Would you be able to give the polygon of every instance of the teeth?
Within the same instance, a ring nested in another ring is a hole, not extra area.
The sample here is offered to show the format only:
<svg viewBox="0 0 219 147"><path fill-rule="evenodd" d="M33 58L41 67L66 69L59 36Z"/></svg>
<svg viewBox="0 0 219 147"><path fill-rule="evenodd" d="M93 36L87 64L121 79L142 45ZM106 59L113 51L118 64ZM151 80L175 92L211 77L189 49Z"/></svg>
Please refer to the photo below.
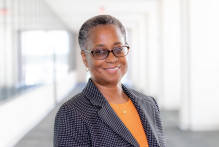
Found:
<svg viewBox="0 0 219 147"><path fill-rule="evenodd" d="M120 68L118 66L117 68L111 69L106 69L109 70L116 70Z"/></svg>

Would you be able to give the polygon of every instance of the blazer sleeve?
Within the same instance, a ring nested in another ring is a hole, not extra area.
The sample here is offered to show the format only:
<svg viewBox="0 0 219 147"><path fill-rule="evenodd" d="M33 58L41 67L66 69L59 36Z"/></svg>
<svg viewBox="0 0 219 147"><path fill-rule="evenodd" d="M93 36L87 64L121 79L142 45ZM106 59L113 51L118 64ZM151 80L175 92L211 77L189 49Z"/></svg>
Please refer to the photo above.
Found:
<svg viewBox="0 0 219 147"><path fill-rule="evenodd" d="M54 129L54 135L53 146L56 147L73 147L71 146L78 147L87 147L91 146L90 139L87 126L86 125L83 121L82 119L76 111L72 108L67 105L63 105L59 110L57 114L56 115Z"/></svg>
<svg viewBox="0 0 219 147"><path fill-rule="evenodd" d="M166 147L166 142L165 135L162 124L160 115L160 111L157 103L155 99L152 97L153 100L155 104L155 121L156 131L158 135L158 139L161 146L162 147Z"/></svg>

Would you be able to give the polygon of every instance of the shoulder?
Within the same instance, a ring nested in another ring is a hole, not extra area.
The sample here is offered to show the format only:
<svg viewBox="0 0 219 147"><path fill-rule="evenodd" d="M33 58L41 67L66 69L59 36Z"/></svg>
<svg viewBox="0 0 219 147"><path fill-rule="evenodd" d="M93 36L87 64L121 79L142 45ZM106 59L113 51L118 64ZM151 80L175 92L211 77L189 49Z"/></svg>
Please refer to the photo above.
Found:
<svg viewBox="0 0 219 147"><path fill-rule="evenodd" d="M148 101L149 102L153 102L153 100L154 98L148 95L142 93L133 89L128 89L130 92L132 94L137 98Z"/></svg>
<svg viewBox="0 0 219 147"><path fill-rule="evenodd" d="M130 89L126 88L126 91L127 89L129 93L133 96L134 96L135 100L136 98L138 102L139 100L142 101L146 102L146 103L151 105L157 109L159 112L159 108L157 103L154 97L147 95L133 89Z"/></svg>
<svg viewBox="0 0 219 147"><path fill-rule="evenodd" d="M57 116L64 117L68 117L73 116L74 118L76 114L77 115L79 111L78 112L77 107L81 107L81 104L83 107L82 103L83 105L83 101L86 101L82 93L80 93L76 95L61 105L57 113L57 114L56 118Z"/></svg>
<svg viewBox="0 0 219 147"><path fill-rule="evenodd" d="M130 89L126 88L127 91L137 99L141 100L146 101L153 104L155 103L155 99L151 96L147 95L133 89Z"/></svg>
<svg viewBox="0 0 219 147"><path fill-rule="evenodd" d="M55 118L54 131L54 142L55 146L83 146L83 144L89 144L90 142L89 132L87 130L87 121L85 117L84 111L82 111L78 108L83 105L81 104L86 101L85 97L80 93L75 96L63 104L62 105L59 109L57 113Z"/></svg>
<svg viewBox="0 0 219 147"><path fill-rule="evenodd" d="M86 114L87 116L86 106L88 102L86 101L86 97L81 93L79 93L63 104L62 104L57 113L55 117L55 128L61 128L61 130L69 128L72 132L77 132L77 128L85 128L81 130L86 130L87 123ZM76 127L73 126L78 126Z"/></svg>
<svg viewBox="0 0 219 147"><path fill-rule="evenodd" d="M64 114L67 117L74 117L74 119L79 118L86 122L89 118L88 116L91 116L96 115L96 111L98 111L98 108L93 105L90 101L83 93L79 93L67 101L65 103L61 105L60 110L59 108L60 113Z"/></svg>
<svg viewBox="0 0 219 147"><path fill-rule="evenodd" d="M84 105L89 104L89 101L88 101L83 93L78 93L78 94L74 96L63 104L62 103L61 109L63 107L67 107L71 109L71 108L74 109L78 107L79 108L84 107Z"/></svg>

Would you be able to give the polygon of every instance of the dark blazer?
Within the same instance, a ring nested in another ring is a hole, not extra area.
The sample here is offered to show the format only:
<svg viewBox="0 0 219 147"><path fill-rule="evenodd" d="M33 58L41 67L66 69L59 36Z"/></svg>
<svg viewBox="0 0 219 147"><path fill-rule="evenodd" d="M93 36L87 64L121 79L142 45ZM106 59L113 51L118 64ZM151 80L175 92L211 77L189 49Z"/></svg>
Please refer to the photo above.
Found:
<svg viewBox="0 0 219 147"><path fill-rule="evenodd" d="M58 112L56 116L54 130L54 147L88 147L92 146L97 147L139 147L139 144L126 127L97 88L94 84L90 78L89 81L83 91L62 105ZM160 118L160 114L159 109L155 100L151 97L142 94L136 91L129 89L122 85L124 91L132 101L136 108L138 112L150 147L166 147L165 138Z"/></svg>

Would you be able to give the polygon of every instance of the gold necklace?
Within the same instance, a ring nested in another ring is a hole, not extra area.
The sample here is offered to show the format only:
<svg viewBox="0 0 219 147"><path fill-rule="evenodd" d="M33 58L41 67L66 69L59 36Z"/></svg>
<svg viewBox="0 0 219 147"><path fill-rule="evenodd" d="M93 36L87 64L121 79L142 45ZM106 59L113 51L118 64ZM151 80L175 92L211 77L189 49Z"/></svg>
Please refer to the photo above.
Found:
<svg viewBox="0 0 219 147"><path fill-rule="evenodd" d="M114 105L112 106L121 111L122 111L123 114L126 114L128 112L126 110L122 109L121 109L118 107Z"/></svg>
<svg viewBox="0 0 219 147"><path fill-rule="evenodd" d="M121 109L120 107L116 106L120 104L115 104L111 103L111 106L121 111L122 111L123 114L126 114L127 112L127 110L123 108ZM129 101L125 103L126 105ZM121 104L120 106L122 106Z"/></svg>

